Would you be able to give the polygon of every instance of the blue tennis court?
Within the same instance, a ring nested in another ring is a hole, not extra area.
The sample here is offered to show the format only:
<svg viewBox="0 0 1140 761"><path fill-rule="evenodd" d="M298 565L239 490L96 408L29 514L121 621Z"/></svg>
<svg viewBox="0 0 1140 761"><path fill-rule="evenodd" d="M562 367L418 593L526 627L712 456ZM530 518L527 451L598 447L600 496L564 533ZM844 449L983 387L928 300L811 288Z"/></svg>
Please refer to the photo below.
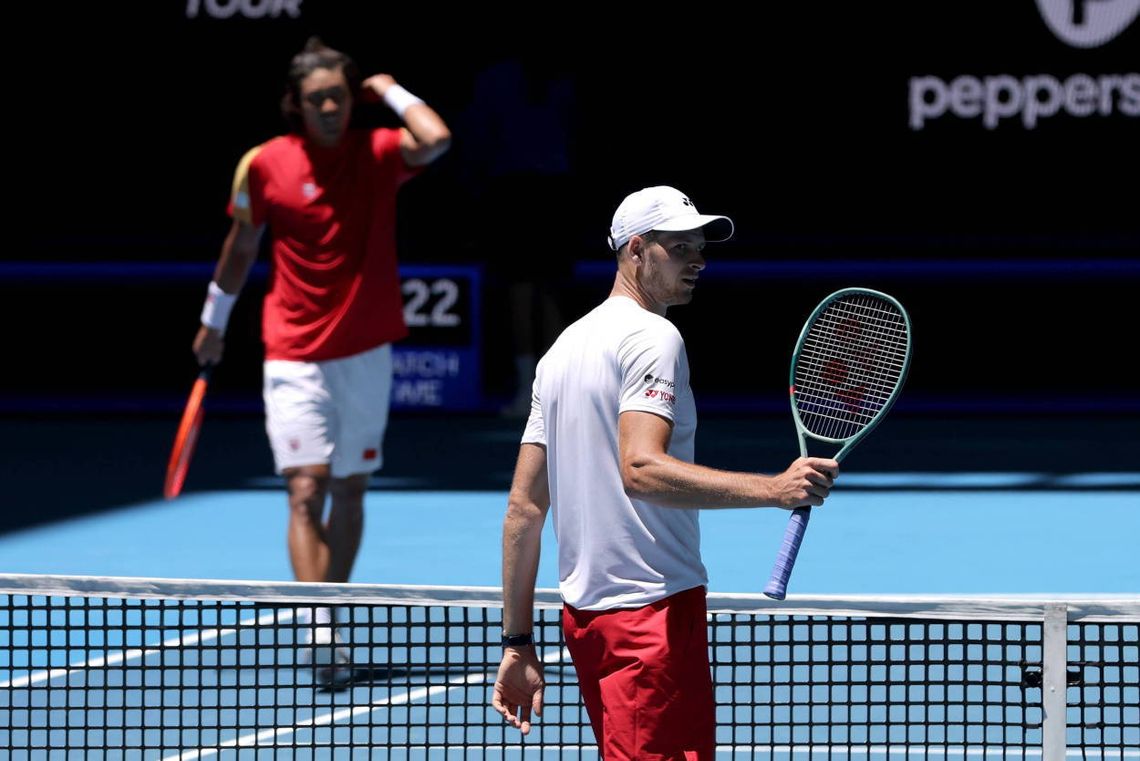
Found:
<svg viewBox="0 0 1140 761"><path fill-rule="evenodd" d="M1136 593L1140 588L1140 568L1134 543L1140 534L1140 498L1134 490L1104 488L1094 491L1022 491L1012 488L1034 477L1030 474L851 474L842 477L861 488L835 495L828 505L815 513L793 577L791 592L808 594L873 593ZM195 492L173 502L143 502L96 515L0 536L5 572L218 579L291 579L283 538L286 513L283 491L253 489L242 491ZM396 491L378 489L369 494L364 539L353 578L364 583L497 586L500 582L499 543L506 492ZM712 591L759 592L770 568L787 516L778 510L706 511L702 516L702 543ZM538 585L551 588L557 585L554 538L548 524ZM1070 483L1140 483L1140 473L1111 476L1070 475ZM973 488L938 491L930 483Z"/></svg>
<svg viewBox="0 0 1140 761"><path fill-rule="evenodd" d="M807 594L1140 593L1140 566L1133 547L1140 532L1140 443L1135 418L945 419L906 414L904 409L849 457L833 498L813 518L788 592ZM14 466L7 482L15 500L4 516L11 528L0 533L0 572L218 579L291 580L285 547L286 509L283 483L275 478L260 418L211 412L183 496L171 503L161 500L161 480L178 413L169 419L10 421L0 452ZM375 479L367 501L364 537L352 581L378 584L499 585L499 532L522 423L500 419L404 416L393 419L385 450L386 466ZM779 510L727 510L702 513L702 546L713 592L759 592L766 579L788 517ZM736 470L780 468L797 454L789 414L702 418L697 437L697 459L711 466ZM538 585L556 586L555 545L548 526Z"/></svg>
<svg viewBox="0 0 1140 761"><path fill-rule="evenodd" d="M7 590L1 618L0 743L14 759L89 758L595 758L592 739L558 628L556 594L541 595L538 627L548 670L547 712L526 741L500 725L486 704L499 653L499 542L505 487L516 436L508 424L479 432L459 446L488 449L457 475L403 464L399 452L369 493L365 534L351 589L292 584L284 544L286 510L280 482L253 467L206 473L176 502L145 498L0 535L4 574L35 574L31 588ZM1057 654L1045 600L1068 601L1060 648L1086 681L1067 685L1071 757L1140 758L1140 674L1136 612L1140 575L1134 547L1140 528L1140 471L1057 468L1038 446L1038 457L1009 461L1014 469L877 469L885 461L870 447L862 470L854 458L829 505L814 514L785 603L758 600L787 518L781 510L707 511L702 517L702 542L712 590L710 626L718 702L718 755L727 758L962 758L999 752L1003 758L1040 758L1049 694L1041 665ZM328 690L296 656L306 633L302 610L348 590L352 597L335 599L356 670L344 689ZM709 456L730 462L753 432L713 423ZM548 526L538 586L556 586L555 542ZM1111 605L1125 605L1124 620L1101 615ZM130 578L83 581L68 576Z"/></svg>

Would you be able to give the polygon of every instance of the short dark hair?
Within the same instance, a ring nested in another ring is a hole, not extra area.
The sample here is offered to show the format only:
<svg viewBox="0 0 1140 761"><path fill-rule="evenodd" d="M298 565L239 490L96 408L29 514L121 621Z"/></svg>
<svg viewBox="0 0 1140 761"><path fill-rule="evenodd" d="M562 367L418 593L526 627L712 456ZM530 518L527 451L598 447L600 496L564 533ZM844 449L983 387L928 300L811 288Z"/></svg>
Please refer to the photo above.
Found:
<svg viewBox="0 0 1140 761"><path fill-rule="evenodd" d="M300 114L300 98L301 82L317 69L341 70L347 81L350 93L354 100L358 95L362 79L357 66L351 57L344 53L329 47L317 36L311 36L306 42L302 50L293 57L290 63L281 105L282 114L292 130L300 133L303 129Z"/></svg>
<svg viewBox="0 0 1140 761"><path fill-rule="evenodd" d="M647 243L657 243L659 238L659 231L655 230L650 230L636 235L641 238ZM629 242L624 243L615 254L615 258L620 258L621 252L623 250L628 250Z"/></svg>

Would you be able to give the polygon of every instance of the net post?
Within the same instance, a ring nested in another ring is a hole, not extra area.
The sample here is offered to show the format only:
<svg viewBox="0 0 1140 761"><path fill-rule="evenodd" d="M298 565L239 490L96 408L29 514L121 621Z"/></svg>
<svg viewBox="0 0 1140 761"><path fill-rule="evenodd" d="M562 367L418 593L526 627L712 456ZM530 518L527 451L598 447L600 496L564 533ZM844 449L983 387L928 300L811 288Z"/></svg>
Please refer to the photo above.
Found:
<svg viewBox="0 0 1140 761"><path fill-rule="evenodd" d="M1067 639L1068 609L1065 603L1046 603L1043 630L1043 689L1042 693L1043 713L1043 752L1042 761L1066 761L1067 687Z"/></svg>

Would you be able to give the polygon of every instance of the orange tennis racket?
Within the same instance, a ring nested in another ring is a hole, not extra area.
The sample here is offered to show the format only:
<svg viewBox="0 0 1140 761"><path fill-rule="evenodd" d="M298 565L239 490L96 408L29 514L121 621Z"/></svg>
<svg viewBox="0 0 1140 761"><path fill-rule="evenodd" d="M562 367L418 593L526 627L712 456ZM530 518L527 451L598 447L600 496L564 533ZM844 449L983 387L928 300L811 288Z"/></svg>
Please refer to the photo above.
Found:
<svg viewBox="0 0 1140 761"><path fill-rule="evenodd" d="M177 431L167 469L164 490L164 495L167 500L175 499L181 492L200 431L204 415L204 400L212 368L212 364L202 368L192 388Z"/></svg>

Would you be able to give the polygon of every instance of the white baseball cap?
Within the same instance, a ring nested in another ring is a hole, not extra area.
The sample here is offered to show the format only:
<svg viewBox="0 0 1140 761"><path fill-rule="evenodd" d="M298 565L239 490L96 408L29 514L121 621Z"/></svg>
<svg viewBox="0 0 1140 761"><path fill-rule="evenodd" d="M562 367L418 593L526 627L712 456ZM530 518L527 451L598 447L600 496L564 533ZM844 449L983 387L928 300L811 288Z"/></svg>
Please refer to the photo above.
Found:
<svg viewBox="0 0 1140 761"><path fill-rule="evenodd" d="M635 235L641 235L651 231L685 231L708 227L705 233L708 242L718 242L726 240L732 236L734 229L731 219L724 216L699 214L689 198L679 191L669 186L652 186L632 193L625 198L615 212L607 241L611 249L616 252Z"/></svg>

